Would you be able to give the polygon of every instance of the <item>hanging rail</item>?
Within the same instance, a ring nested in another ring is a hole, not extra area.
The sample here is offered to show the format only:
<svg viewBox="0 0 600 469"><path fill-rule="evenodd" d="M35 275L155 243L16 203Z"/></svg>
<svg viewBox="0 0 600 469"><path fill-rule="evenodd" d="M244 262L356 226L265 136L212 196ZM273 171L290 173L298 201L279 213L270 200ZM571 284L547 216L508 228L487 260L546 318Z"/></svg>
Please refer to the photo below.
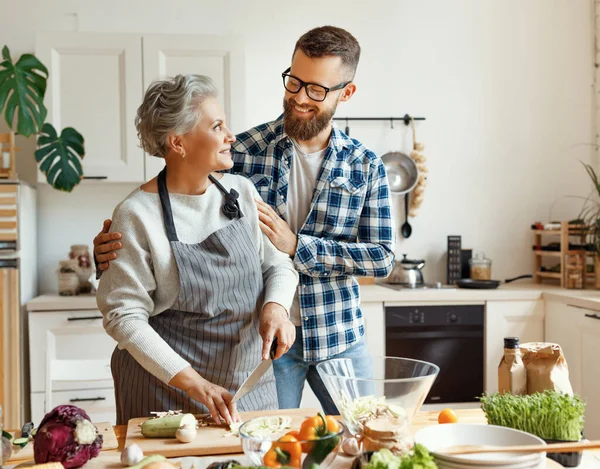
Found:
<svg viewBox="0 0 600 469"><path fill-rule="evenodd" d="M347 121L345 122L354 121L389 121L392 128L393 128L393 121L403 121L406 125L410 125L411 115L406 114L402 117L335 117L334 120L339 121ZM412 117L413 120L417 121L421 121L425 120L425 117Z"/></svg>

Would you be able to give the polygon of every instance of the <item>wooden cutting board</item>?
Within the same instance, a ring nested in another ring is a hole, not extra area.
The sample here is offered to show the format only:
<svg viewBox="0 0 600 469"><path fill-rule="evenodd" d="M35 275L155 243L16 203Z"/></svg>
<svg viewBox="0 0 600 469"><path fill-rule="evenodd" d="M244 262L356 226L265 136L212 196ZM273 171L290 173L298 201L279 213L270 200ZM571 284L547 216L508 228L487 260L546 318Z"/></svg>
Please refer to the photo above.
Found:
<svg viewBox="0 0 600 469"><path fill-rule="evenodd" d="M141 433L141 425L148 418L131 419L128 423L125 447L135 443L140 447L145 455L160 454L168 458L187 456L197 456L238 453L242 452L240 437L228 434L228 429L224 426L212 425L198 428L197 437L193 442L184 444L179 442L174 438L146 438ZM246 421L256 417L279 415L292 417L291 428L297 430L306 418L316 415L319 411L315 409L309 408L307 409L293 409L247 412L240 412L241 420ZM200 419L207 416L196 416Z"/></svg>
<svg viewBox="0 0 600 469"><path fill-rule="evenodd" d="M94 423L100 433L103 437L103 442L102 451L114 449L118 448L118 442L112 424L105 422ZM17 461L31 460L34 458L33 447L33 442L30 442L23 448L13 445L13 451L11 456L8 460L8 462ZM15 432L9 432L15 437L20 436L20 431Z"/></svg>

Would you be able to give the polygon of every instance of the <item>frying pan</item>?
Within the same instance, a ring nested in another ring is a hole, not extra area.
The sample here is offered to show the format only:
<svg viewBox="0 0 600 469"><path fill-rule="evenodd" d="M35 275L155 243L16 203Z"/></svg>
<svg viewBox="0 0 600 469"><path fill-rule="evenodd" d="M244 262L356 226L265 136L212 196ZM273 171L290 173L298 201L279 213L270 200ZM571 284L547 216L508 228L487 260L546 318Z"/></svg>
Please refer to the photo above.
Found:
<svg viewBox="0 0 600 469"><path fill-rule="evenodd" d="M502 282L498 280L476 280L467 278L456 280L456 285L461 288L474 289L496 289ZM521 279L528 278L532 278L532 275L522 275L517 277L505 280L504 283L509 283Z"/></svg>
<svg viewBox="0 0 600 469"><path fill-rule="evenodd" d="M414 189L418 181L419 172L415 161L406 154L399 152L388 152L381 157L387 173L391 193L400 195L407 194Z"/></svg>

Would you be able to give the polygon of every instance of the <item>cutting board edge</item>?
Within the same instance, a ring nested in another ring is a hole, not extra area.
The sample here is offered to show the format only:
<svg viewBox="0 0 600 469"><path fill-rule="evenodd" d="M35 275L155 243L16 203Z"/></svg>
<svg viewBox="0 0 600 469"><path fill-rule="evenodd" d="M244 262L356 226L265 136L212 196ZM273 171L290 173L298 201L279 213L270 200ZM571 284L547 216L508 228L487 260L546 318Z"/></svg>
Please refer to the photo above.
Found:
<svg viewBox="0 0 600 469"><path fill-rule="evenodd" d="M222 439L232 439L231 444L222 446L206 447L196 448L187 444L179 443L175 439L155 438L147 438L142 435L140 424L151 418L138 418L130 419L127 425L127 431L125 439L125 446L135 443L139 445L146 455L160 454L166 457L207 456L226 454L238 454L243 452L240 437L228 436L223 436ZM258 411L240 412L241 416L245 414L255 414L259 412L266 416L275 415L297 414L306 413L302 418L316 415L320 410L316 408L303 408L299 409L281 409ZM173 441L173 448L166 447L154 449L148 447L153 440L158 442ZM221 427L224 433L227 431L225 427ZM199 428L200 433L203 427Z"/></svg>

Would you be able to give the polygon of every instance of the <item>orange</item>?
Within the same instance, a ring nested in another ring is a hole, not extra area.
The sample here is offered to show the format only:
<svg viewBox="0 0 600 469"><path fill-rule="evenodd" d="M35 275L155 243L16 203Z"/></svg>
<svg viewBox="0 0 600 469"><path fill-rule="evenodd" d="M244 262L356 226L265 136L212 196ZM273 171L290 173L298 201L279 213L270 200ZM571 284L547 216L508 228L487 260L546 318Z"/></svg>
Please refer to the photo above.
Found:
<svg viewBox="0 0 600 469"><path fill-rule="evenodd" d="M458 422L458 418L456 414L452 409L448 408L446 408L441 411L438 416L438 423L441 424L452 423L456 423Z"/></svg>

